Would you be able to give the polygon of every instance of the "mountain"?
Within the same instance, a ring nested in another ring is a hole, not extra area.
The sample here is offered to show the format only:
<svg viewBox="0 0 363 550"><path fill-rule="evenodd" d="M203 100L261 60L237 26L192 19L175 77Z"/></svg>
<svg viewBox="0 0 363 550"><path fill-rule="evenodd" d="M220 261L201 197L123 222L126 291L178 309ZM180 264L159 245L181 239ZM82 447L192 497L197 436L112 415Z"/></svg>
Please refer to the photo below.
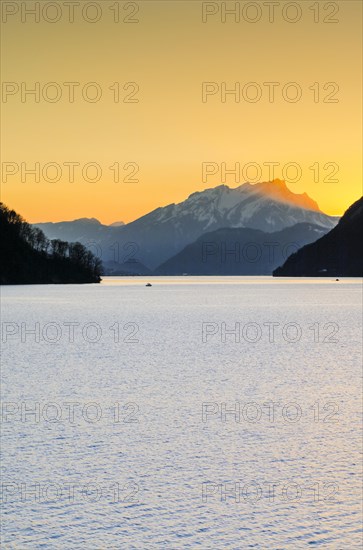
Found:
<svg viewBox="0 0 363 550"><path fill-rule="evenodd" d="M80 241L84 244L88 241L98 240L104 236L109 231L109 226L103 225L96 218L82 218L71 221L39 223L34 225L41 229L45 233L48 238L61 238L70 241Z"/></svg>
<svg viewBox="0 0 363 550"><path fill-rule="evenodd" d="M296 253L292 254L281 267L277 268L273 273L274 276L329 276L363 277L363 253L362 246L363 224L363 196L351 206L345 213L337 225L327 234L315 242L304 247Z"/></svg>
<svg viewBox="0 0 363 550"><path fill-rule="evenodd" d="M304 244L312 242L326 233L327 229L320 226L305 223L301 223L274 233L266 233L259 230L247 228L225 228L204 234L193 243L187 246L179 253L165 262L155 270L155 275L179 275L183 274L196 275L271 275L273 270L277 266L294 250L301 248Z"/></svg>
<svg viewBox="0 0 363 550"><path fill-rule="evenodd" d="M0 252L1 263L0 268L0 284L33 284L78 283L100 283L100 261L80 243L70 243L59 240L49 241L41 230L30 225L18 214L13 210L8 209L4 204L0 202L0 225L1 229Z"/></svg>
<svg viewBox="0 0 363 550"><path fill-rule="evenodd" d="M122 221L116 221L109 225L109 227L117 227L125 225L126 224Z"/></svg>
<svg viewBox="0 0 363 550"><path fill-rule="evenodd" d="M298 206L305 209L320 212L318 204L305 193L299 194L292 193L288 188L283 180L277 179L272 181L259 183L254 185L247 183L243 184L238 188L252 194L261 195L292 206Z"/></svg>
<svg viewBox="0 0 363 550"><path fill-rule="evenodd" d="M51 238L75 238L84 244L93 247L98 246L99 256L104 263L111 260L120 261L115 255L115 247L118 251L132 246L134 250L133 258L151 269L155 269L159 265L207 232L223 228L247 227L265 232L275 232L298 223L307 223L331 229L338 220L321 212L317 204L305 194L296 194L291 192L282 180L273 181L255 184L246 183L232 189L224 185L191 194L185 201L159 208L126 225L118 227L103 226L95 221L91 223L80 220L73 222L63 222L59 224L37 224Z"/></svg>

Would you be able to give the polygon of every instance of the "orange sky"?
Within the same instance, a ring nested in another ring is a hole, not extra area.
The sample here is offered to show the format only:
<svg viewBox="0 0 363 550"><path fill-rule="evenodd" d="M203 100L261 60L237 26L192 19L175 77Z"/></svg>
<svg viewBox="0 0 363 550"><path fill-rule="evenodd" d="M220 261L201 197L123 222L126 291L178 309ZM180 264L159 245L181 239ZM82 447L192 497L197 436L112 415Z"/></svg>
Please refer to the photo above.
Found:
<svg viewBox="0 0 363 550"><path fill-rule="evenodd" d="M183 200L192 192L224 183L234 188L247 179L254 181L269 179L269 168L264 163L278 163L273 176L282 178L284 165L288 188L299 193L306 191L328 214L340 214L362 194L361 61L361 1L321 2L319 14L310 9L314 3L307 0L298 3L300 20L295 23L285 20L295 18L295 12L282 1L276 8L273 23L264 3L245 12L246 2L225 2L227 9L236 4L240 10L240 23L231 14L223 21L223 2L204 2L206 23L202 21L203 1L95 2L100 11L81 11L87 3L80 0L73 24L69 22L69 9L60 0L58 13L51 9L39 15L39 23L20 9L21 3L31 10L36 2L16 3L8 1L2 24L2 200L31 222L56 221L81 217L96 217L105 224L120 220L128 222L159 206ZM234 95L222 93L238 86L240 92L239 103ZM39 101L25 91L39 86ZM203 82L209 82L209 95L202 101ZM240 174L222 174L237 164ZM112 6L119 8L120 22L115 22ZM272 83L276 82L274 102L269 100ZM74 82L74 102L70 102L70 82ZM39 178L27 171L37 166ZM301 99L293 103L294 93L301 93ZM262 94L259 101L251 102L256 93ZM83 18L93 19L100 15L99 21L92 23ZM248 20L259 15L261 19L254 23ZM115 181L118 165L120 182ZM94 101L96 93L101 94L99 101ZM203 168L215 174L203 174ZM59 17L59 22L45 21Z"/></svg>

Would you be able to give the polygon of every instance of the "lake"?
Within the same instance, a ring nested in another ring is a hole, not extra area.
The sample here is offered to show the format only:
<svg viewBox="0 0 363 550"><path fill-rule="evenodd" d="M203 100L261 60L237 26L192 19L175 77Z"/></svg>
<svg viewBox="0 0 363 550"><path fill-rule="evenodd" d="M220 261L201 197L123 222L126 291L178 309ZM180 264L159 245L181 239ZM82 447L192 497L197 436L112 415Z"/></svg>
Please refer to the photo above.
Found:
<svg viewBox="0 0 363 550"><path fill-rule="evenodd" d="M361 398L361 323L362 281L358 279L274 279L270 277L202 277L150 278L153 287L146 287L147 278L105 278L101 285L43 285L2 287L2 444L3 548L96 549L143 548L232 549L360 548Z"/></svg>

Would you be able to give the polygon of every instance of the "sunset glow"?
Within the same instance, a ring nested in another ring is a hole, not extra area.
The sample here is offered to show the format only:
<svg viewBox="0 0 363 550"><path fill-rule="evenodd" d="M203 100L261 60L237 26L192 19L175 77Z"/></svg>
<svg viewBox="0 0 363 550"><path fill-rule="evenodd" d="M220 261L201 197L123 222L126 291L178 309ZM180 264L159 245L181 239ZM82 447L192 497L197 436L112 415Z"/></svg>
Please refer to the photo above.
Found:
<svg viewBox="0 0 363 550"><path fill-rule="evenodd" d="M2 201L19 211L31 222L59 221L92 216L104 223L132 221L158 207L184 200L189 194L224 183L232 188L246 181L269 181L271 163L275 163L273 177L285 178L288 187L295 193L307 192L327 214L339 215L361 195L361 82L361 2L349 1L339 3L339 22L328 24L314 22L315 14L304 1L300 20L294 23L284 19L280 8L276 7L273 23L265 10L256 23L228 15L224 23L220 3L205 3L184 1L147 1L121 6L120 21L116 24L111 2L102 2L103 10L99 21L91 24L75 14L73 23L69 23L64 5L60 20L52 24L21 13L3 13L3 42L7 55L3 60L2 139ZM204 162L218 167L213 175L204 173ZM31 172L32 168L39 171L39 182ZM48 20L58 15L49 8ZM327 11L323 17L338 18ZM96 17L90 8L88 19ZM255 17L251 8L248 18Z"/></svg>

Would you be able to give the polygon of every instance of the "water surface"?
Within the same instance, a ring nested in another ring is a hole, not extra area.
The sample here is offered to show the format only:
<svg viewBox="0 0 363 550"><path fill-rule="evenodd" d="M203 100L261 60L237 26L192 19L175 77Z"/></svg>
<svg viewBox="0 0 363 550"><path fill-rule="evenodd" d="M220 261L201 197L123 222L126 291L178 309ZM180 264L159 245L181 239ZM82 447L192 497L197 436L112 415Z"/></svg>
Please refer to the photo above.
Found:
<svg viewBox="0 0 363 550"><path fill-rule="evenodd" d="M163 277L150 279L152 288L145 287L147 278L105 278L101 285L2 286L3 446L2 474L4 503L2 547L63 549L96 548L218 548L360 548L360 488L361 436L360 427L361 311L362 289L360 279L274 279L267 277Z"/></svg>

